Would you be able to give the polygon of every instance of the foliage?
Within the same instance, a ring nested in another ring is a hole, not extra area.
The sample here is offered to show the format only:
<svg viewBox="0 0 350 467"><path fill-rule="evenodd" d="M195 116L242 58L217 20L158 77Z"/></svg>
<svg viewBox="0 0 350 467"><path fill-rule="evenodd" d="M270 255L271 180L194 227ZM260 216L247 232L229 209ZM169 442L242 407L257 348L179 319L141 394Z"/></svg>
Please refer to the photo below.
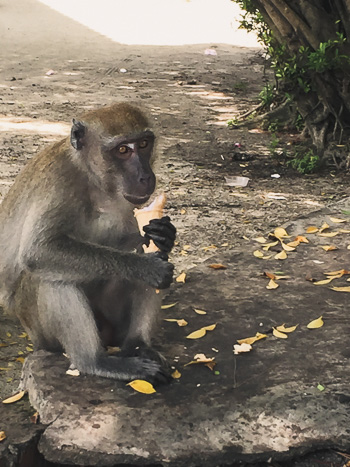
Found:
<svg viewBox="0 0 350 467"><path fill-rule="evenodd" d="M318 155L314 153L312 149L307 150L309 151L303 152L296 152L294 158L288 162L288 166L289 165L300 173L303 174L308 174L316 171L321 166L321 161Z"/></svg>

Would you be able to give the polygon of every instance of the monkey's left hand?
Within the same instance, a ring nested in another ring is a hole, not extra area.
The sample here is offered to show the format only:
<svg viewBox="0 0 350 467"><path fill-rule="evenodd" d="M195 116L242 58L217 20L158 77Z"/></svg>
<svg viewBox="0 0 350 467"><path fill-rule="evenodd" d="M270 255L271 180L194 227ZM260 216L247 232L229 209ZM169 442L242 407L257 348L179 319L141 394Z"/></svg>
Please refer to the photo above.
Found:
<svg viewBox="0 0 350 467"><path fill-rule="evenodd" d="M152 219L149 224L143 227L145 234L145 244L148 246L151 239L159 249L163 252L169 253L173 247L176 236L176 229L174 225L170 222L170 218L166 216L159 219Z"/></svg>

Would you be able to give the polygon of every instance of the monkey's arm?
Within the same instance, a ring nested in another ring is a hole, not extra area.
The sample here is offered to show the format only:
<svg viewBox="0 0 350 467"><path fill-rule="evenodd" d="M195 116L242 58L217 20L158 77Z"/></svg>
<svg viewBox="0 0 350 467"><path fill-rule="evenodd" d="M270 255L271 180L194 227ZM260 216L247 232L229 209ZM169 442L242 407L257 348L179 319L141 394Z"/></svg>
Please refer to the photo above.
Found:
<svg viewBox="0 0 350 467"><path fill-rule="evenodd" d="M141 280L156 288L167 288L171 284L173 273L173 265L163 260L155 254L145 255L121 251L99 245L77 241L69 236L61 236L42 242L32 244L23 257L24 265L34 274L41 275L44 279L53 281L86 282L98 278L109 278L117 275L129 280Z"/></svg>

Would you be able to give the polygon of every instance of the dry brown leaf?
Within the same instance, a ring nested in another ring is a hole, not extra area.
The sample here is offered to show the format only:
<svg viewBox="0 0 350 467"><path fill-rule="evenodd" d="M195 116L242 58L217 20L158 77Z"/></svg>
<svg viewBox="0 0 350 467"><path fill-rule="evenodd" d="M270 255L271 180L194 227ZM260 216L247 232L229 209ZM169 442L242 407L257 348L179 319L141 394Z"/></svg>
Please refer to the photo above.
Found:
<svg viewBox="0 0 350 467"><path fill-rule="evenodd" d="M284 339L288 338L288 335L284 333L279 331L275 328L273 328L273 335L278 338Z"/></svg>
<svg viewBox="0 0 350 467"><path fill-rule="evenodd" d="M350 292L350 286L344 286L342 287L331 287L331 291L332 290L340 292Z"/></svg>
<svg viewBox="0 0 350 467"><path fill-rule="evenodd" d="M177 326L183 327L189 324L188 323L186 320L182 319L164 319L164 321L173 322L175 322L179 325Z"/></svg>
<svg viewBox="0 0 350 467"><path fill-rule="evenodd" d="M318 236L325 237L329 238L337 236L340 233L337 231L333 232L331 232L319 233Z"/></svg>
<svg viewBox="0 0 350 467"><path fill-rule="evenodd" d="M266 285L266 289L270 290L275 289L277 289L279 286L279 284L278 284L272 279L271 278L267 286Z"/></svg>
<svg viewBox="0 0 350 467"><path fill-rule="evenodd" d="M333 217L329 217L330 220L334 223L341 223L348 222L344 219L341 219Z"/></svg>
<svg viewBox="0 0 350 467"><path fill-rule="evenodd" d="M306 233L311 234L318 232L320 230L315 226L311 226L306 229Z"/></svg>
<svg viewBox="0 0 350 467"><path fill-rule="evenodd" d="M288 247L292 247L294 249L301 244L300 243L299 241L293 241L291 242L290 242L286 244Z"/></svg>
<svg viewBox="0 0 350 467"><path fill-rule="evenodd" d="M6 436L5 431L0 431L0 442L6 439Z"/></svg>
<svg viewBox="0 0 350 467"><path fill-rule="evenodd" d="M312 329L316 329L322 327L324 324L322 317L322 316L310 322L307 326L307 328Z"/></svg>
<svg viewBox="0 0 350 467"><path fill-rule="evenodd" d="M5 404L9 404L14 403L22 399L26 392L27 391L21 391L8 398L3 400L2 403Z"/></svg>
<svg viewBox="0 0 350 467"><path fill-rule="evenodd" d="M186 214L187 210L186 212L186 209L182 208L180 211L181 216L182 215Z"/></svg>
<svg viewBox="0 0 350 467"><path fill-rule="evenodd" d="M197 314L202 315L208 314L207 313L207 312L203 310L194 308L194 310Z"/></svg>
<svg viewBox="0 0 350 467"><path fill-rule="evenodd" d="M280 326L278 326L277 325L276 330L283 333L290 333L295 331L298 326L299 325L297 325L290 327L286 328L284 324Z"/></svg>
<svg viewBox="0 0 350 467"><path fill-rule="evenodd" d="M205 251L210 251L211 249L215 249L219 248L217 246L212 244L213 245L211 245L204 247L200 248Z"/></svg>
<svg viewBox="0 0 350 467"><path fill-rule="evenodd" d="M296 250L295 249L295 247L293 247L282 242L281 241L281 245L284 250L288 252Z"/></svg>
<svg viewBox="0 0 350 467"><path fill-rule="evenodd" d="M187 273L183 272L175 279L176 282L181 283L185 283L186 279L186 274Z"/></svg>
<svg viewBox="0 0 350 467"><path fill-rule="evenodd" d="M218 270L227 269L227 266L224 265L220 263L214 263L209 265L208 266L208 267L213 269Z"/></svg>
<svg viewBox="0 0 350 467"><path fill-rule="evenodd" d="M282 250L282 251L274 256L274 258L280 260L284 260L288 258L287 254L285 250Z"/></svg>
<svg viewBox="0 0 350 467"><path fill-rule="evenodd" d="M264 253L259 250L255 250L253 253L254 256L258 258L262 258L264 257Z"/></svg>
<svg viewBox="0 0 350 467"><path fill-rule="evenodd" d="M319 233L321 233L325 230L330 228L330 226L325 222L324 222L319 230Z"/></svg>
<svg viewBox="0 0 350 467"><path fill-rule="evenodd" d="M204 329L207 331L212 331L216 328L217 324L215 324L217 323L210 325L203 328Z"/></svg>
<svg viewBox="0 0 350 467"><path fill-rule="evenodd" d="M268 243L263 246L262 249L265 251L267 251L272 247L276 246L279 242L277 241L269 243Z"/></svg>
<svg viewBox="0 0 350 467"><path fill-rule="evenodd" d="M316 281L318 282L313 282L314 285L325 285L329 283L333 280L333 276L332 278L329 278L324 280Z"/></svg>
<svg viewBox="0 0 350 467"><path fill-rule="evenodd" d="M306 237L298 235L299 236L295 237L294 241L296 242L303 243L309 243L309 241Z"/></svg>
<svg viewBox="0 0 350 467"><path fill-rule="evenodd" d="M38 424L40 420L40 417L39 412L35 412L30 418L30 422L33 424Z"/></svg>
<svg viewBox="0 0 350 467"><path fill-rule="evenodd" d="M321 247L324 251L328 252L329 251L333 251L339 249L334 245L322 245Z"/></svg>
<svg viewBox="0 0 350 467"><path fill-rule="evenodd" d="M234 344L233 349L234 354L237 355L241 353L244 353L249 352L252 350L252 346L251 345L246 343L241 343L243 344Z"/></svg>
<svg viewBox="0 0 350 467"><path fill-rule="evenodd" d="M161 309L165 310L163 309L169 309L175 306L178 302L177 302L170 304L163 305L162 304Z"/></svg>
<svg viewBox="0 0 350 467"><path fill-rule="evenodd" d="M215 361L211 361L213 362L206 363L203 365L207 367L212 371L213 371L215 366L216 366L216 362Z"/></svg>
<svg viewBox="0 0 350 467"><path fill-rule="evenodd" d="M344 269L335 271L327 272L323 273L327 276L335 276L342 277L340 276L345 275L350 274L350 271L348 271Z"/></svg>
<svg viewBox="0 0 350 467"><path fill-rule="evenodd" d="M268 335L257 332L255 336L253 337L246 338L238 340L237 339L238 344L249 344L251 345L257 341L267 337L267 336Z"/></svg>
<svg viewBox="0 0 350 467"><path fill-rule="evenodd" d="M17 337L22 338L28 338L28 334L25 332L23 332Z"/></svg>
<svg viewBox="0 0 350 467"><path fill-rule="evenodd" d="M17 362L19 362L23 364L25 360L24 357L18 357L14 360Z"/></svg>
<svg viewBox="0 0 350 467"><path fill-rule="evenodd" d="M270 279L274 280L276 279L276 275L267 271L264 271L264 275L268 277Z"/></svg>
<svg viewBox="0 0 350 467"><path fill-rule="evenodd" d="M132 387L135 391L146 394L151 394L156 392L152 384L144 380L134 380L126 385Z"/></svg>
<svg viewBox="0 0 350 467"><path fill-rule="evenodd" d="M198 329L198 330L193 332L186 336L187 339L198 339L204 337L206 334L206 330L203 328Z"/></svg>
<svg viewBox="0 0 350 467"><path fill-rule="evenodd" d="M206 357L206 355L204 354L197 354L194 356L194 360L193 360L183 366L187 366L195 364L206 364L214 362L215 358L216 357Z"/></svg>
<svg viewBox="0 0 350 467"><path fill-rule="evenodd" d="M342 233L347 233L345 234L350 233L350 230L346 229L339 229L339 232Z"/></svg>
<svg viewBox="0 0 350 467"><path fill-rule="evenodd" d="M68 369L66 372L66 374L72 376L76 377L80 376L80 371L77 369Z"/></svg>

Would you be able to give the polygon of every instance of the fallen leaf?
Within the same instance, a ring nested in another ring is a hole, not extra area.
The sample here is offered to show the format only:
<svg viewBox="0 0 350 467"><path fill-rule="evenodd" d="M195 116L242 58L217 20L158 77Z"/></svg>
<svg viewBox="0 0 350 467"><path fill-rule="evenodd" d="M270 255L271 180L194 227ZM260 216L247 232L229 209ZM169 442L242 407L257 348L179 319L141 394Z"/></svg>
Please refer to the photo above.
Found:
<svg viewBox="0 0 350 467"><path fill-rule="evenodd" d="M183 366L188 366L190 365L204 363L202 364L207 364L213 362L215 359L215 357L206 357L206 355L204 354L197 354L194 356L194 360L193 360Z"/></svg>
<svg viewBox="0 0 350 467"><path fill-rule="evenodd" d="M35 412L30 418L30 422L34 424L38 424L40 420L40 417L39 412Z"/></svg>
<svg viewBox="0 0 350 467"><path fill-rule="evenodd" d="M270 290L275 289L277 289L279 286L279 284L278 284L272 279L271 278L267 286L266 285L266 289Z"/></svg>
<svg viewBox="0 0 350 467"><path fill-rule="evenodd" d="M323 224L319 230L319 233L321 233L325 230L330 228L330 227L326 222L324 223Z"/></svg>
<svg viewBox="0 0 350 467"><path fill-rule="evenodd" d="M206 311L194 308L194 310L197 314L202 315L208 314L207 313Z"/></svg>
<svg viewBox="0 0 350 467"><path fill-rule="evenodd" d="M202 328L195 331L186 336L187 339L198 339L204 337L206 334L206 330L203 328Z"/></svg>
<svg viewBox="0 0 350 467"><path fill-rule="evenodd" d="M274 242L268 243L261 248L265 251L268 251L271 247L275 246L280 242L276 241Z"/></svg>
<svg viewBox="0 0 350 467"><path fill-rule="evenodd" d="M204 251L208 251L212 249L216 249L218 248L217 246L212 244L212 245L200 248L203 249Z"/></svg>
<svg viewBox="0 0 350 467"><path fill-rule="evenodd" d="M27 345L26 350L29 352L33 352L34 350L34 349L28 346Z"/></svg>
<svg viewBox="0 0 350 467"><path fill-rule="evenodd" d="M264 257L264 253L259 250L255 250L253 253L254 256L258 258L262 258Z"/></svg>
<svg viewBox="0 0 350 467"><path fill-rule="evenodd" d="M276 279L276 275L267 271L264 271L264 275L268 277L270 279L274 280Z"/></svg>
<svg viewBox="0 0 350 467"><path fill-rule="evenodd" d="M317 388L318 390L322 392L323 390L324 392L325 388L323 385L319 384L318 383Z"/></svg>
<svg viewBox="0 0 350 467"><path fill-rule="evenodd" d="M186 214L187 210L186 212L186 209L182 208L180 211L181 216L182 215Z"/></svg>
<svg viewBox="0 0 350 467"><path fill-rule="evenodd" d="M5 431L0 431L0 442L6 439L6 436Z"/></svg>
<svg viewBox="0 0 350 467"><path fill-rule="evenodd" d="M339 229L339 232L342 233L350 233L350 230L346 229Z"/></svg>
<svg viewBox="0 0 350 467"><path fill-rule="evenodd" d="M5 404L10 404L18 401L22 399L26 392L27 391L21 391L8 398L3 400L2 403Z"/></svg>
<svg viewBox="0 0 350 467"><path fill-rule="evenodd" d="M204 329L207 331L212 331L216 328L217 324L212 324L214 325L210 325L203 328Z"/></svg>
<svg viewBox="0 0 350 467"><path fill-rule="evenodd" d="M274 256L274 258L279 260L283 260L287 259L287 254L285 250L282 250L282 251Z"/></svg>
<svg viewBox="0 0 350 467"><path fill-rule="evenodd" d="M252 346L250 344L244 343L242 344L234 344L233 349L234 354L237 355L241 353L249 352L252 350Z"/></svg>
<svg viewBox="0 0 350 467"><path fill-rule="evenodd" d="M281 245L284 250L288 252L296 250L295 249L295 247L293 247L282 242L281 241Z"/></svg>
<svg viewBox="0 0 350 467"><path fill-rule="evenodd" d="M332 245L322 245L321 248L325 251L333 251L339 249L336 246Z"/></svg>
<svg viewBox="0 0 350 467"><path fill-rule="evenodd" d="M237 339L238 344L249 344L251 345L257 341L267 337L267 336L268 335L257 332L255 336L253 337L246 338L238 340Z"/></svg>
<svg viewBox="0 0 350 467"><path fill-rule="evenodd" d="M256 237L258 238L253 238L253 240L259 243L267 243L267 240L263 237Z"/></svg>
<svg viewBox="0 0 350 467"><path fill-rule="evenodd" d="M279 239L286 238L290 238L290 237L284 228L279 227L274 230L274 236Z"/></svg>
<svg viewBox="0 0 350 467"><path fill-rule="evenodd" d="M215 366L216 366L216 362L215 361L211 361L213 362L206 363L203 365L207 367L212 371L213 371Z"/></svg>
<svg viewBox="0 0 350 467"><path fill-rule="evenodd" d="M344 269L335 271L327 272L323 273L328 276L337 276L341 277L341 276L346 274L350 274L350 271L348 271Z"/></svg>
<svg viewBox="0 0 350 467"><path fill-rule="evenodd" d="M330 220L334 223L343 223L348 221L344 219L341 219L333 217L329 217Z"/></svg>
<svg viewBox="0 0 350 467"><path fill-rule="evenodd" d="M17 337L22 338L27 338L28 336L29 335L25 332L23 332Z"/></svg>
<svg viewBox="0 0 350 467"><path fill-rule="evenodd" d="M293 241L291 242L290 242L286 244L288 247L292 247L294 249L301 244L300 243L299 241Z"/></svg>
<svg viewBox="0 0 350 467"><path fill-rule="evenodd" d="M6 336L10 338L11 336L12 338L12 334L10 332L6 332Z"/></svg>
<svg viewBox="0 0 350 467"><path fill-rule="evenodd" d="M323 237L327 237L329 238L337 236L340 233L337 231L333 232L328 232L324 233L320 233L317 235Z"/></svg>
<svg viewBox="0 0 350 467"><path fill-rule="evenodd" d="M309 241L306 237L302 236L299 236L295 237L294 241L301 243L309 243Z"/></svg>
<svg viewBox="0 0 350 467"><path fill-rule="evenodd" d="M227 266L224 265L219 263L216 263L208 265L208 267L213 269L218 270L227 269Z"/></svg>
<svg viewBox="0 0 350 467"><path fill-rule="evenodd" d="M322 280L315 282L312 283L315 285L325 285L329 283L334 279L332 278L327 278L329 279Z"/></svg>
<svg viewBox="0 0 350 467"><path fill-rule="evenodd" d="M80 371L77 369L68 369L66 372L66 374L72 376L76 377L80 376Z"/></svg>
<svg viewBox="0 0 350 467"><path fill-rule="evenodd" d="M312 329L316 329L322 327L324 324L324 320L323 322L322 316L310 322L307 326L307 328ZM350 287L349 288L350 290Z"/></svg>
<svg viewBox="0 0 350 467"><path fill-rule="evenodd" d="M177 370L175 370L171 375L173 379L179 379L181 377L181 373Z"/></svg>
<svg viewBox="0 0 350 467"><path fill-rule="evenodd" d="M306 233L311 234L318 232L320 230L315 226L311 226L306 229Z"/></svg>
<svg viewBox="0 0 350 467"><path fill-rule="evenodd" d="M9 344L1 343L0 342L0 347L7 347L8 345Z"/></svg>
<svg viewBox="0 0 350 467"><path fill-rule="evenodd" d="M331 291L332 290L340 292L350 292L350 286L344 286L342 287L331 287Z"/></svg>
<svg viewBox="0 0 350 467"><path fill-rule="evenodd" d="M275 328L273 328L273 335L278 338L284 339L288 338L288 335L284 333L279 331Z"/></svg>
<svg viewBox="0 0 350 467"><path fill-rule="evenodd" d="M183 272L175 279L177 281L175 282L181 283L185 283L186 278L186 274L187 273Z"/></svg>
<svg viewBox="0 0 350 467"><path fill-rule="evenodd" d="M290 327L286 328L283 323L283 325L279 326L276 327L276 330L283 333L290 333L295 331L298 326L299 325L297 325Z"/></svg>
<svg viewBox="0 0 350 467"><path fill-rule="evenodd" d="M163 305L162 304L161 309L169 309L175 306L177 306L175 305L179 302L175 302L175 303Z"/></svg>
<svg viewBox="0 0 350 467"><path fill-rule="evenodd" d="M17 362L19 362L23 364L25 360L23 357L18 357L14 360Z"/></svg>
<svg viewBox="0 0 350 467"><path fill-rule="evenodd" d="M144 380L134 380L127 384L127 386L131 386L135 391L146 394L151 394L156 392L152 384Z"/></svg>
<svg viewBox="0 0 350 467"><path fill-rule="evenodd" d="M182 327L188 325L188 322L186 320L182 319L164 319L164 321L172 322L176 322L178 325L178 326Z"/></svg>

